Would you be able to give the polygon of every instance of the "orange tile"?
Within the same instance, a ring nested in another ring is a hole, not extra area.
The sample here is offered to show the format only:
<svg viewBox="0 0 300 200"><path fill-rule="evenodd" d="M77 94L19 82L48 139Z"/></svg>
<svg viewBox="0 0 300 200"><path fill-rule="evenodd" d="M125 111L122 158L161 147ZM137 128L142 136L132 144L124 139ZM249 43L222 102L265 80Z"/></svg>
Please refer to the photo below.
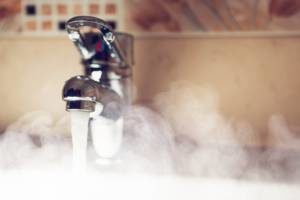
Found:
<svg viewBox="0 0 300 200"><path fill-rule="evenodd" d="M108 3L107 5L106 3L105 12L107 14L116 14L117 12L117 8L116 4L112 3Z"/></svg>
<svg viewBox="0 0 300 200"><path fill-rule="evenodd" d="M50 4L42 4L41 9L42 16L43 15L51 15L52 9Z"/></svg>
<svg viewBox="0 0 300 200"><path fill-rule="evenodd" d="M26 29L30 31L35 31L37 29L37 25L36 21L30 21L26 22Z"/></svg>
<svg viewBox="0 0 300 200"><path fill-rule="evenodd" d="M52 29L52 21L48 20L47 21L43 21L42 24L42 29L46 31L48 31Z"/></svg>
<svg viewBox="0 0 300 200"><path fill-rule="evenodd" d="M94 4L90 4L89 7L89 14L96 15L100 13L100 8L99 4L92 3Z"/></svg>
<svg viewBox="0 0 300 200"><path fill-rule="evenodd" d="M83 11L82 6L81 4L75 4L73 7L73 13L76 15L82 15Z"/></svg>
<svg viewBox="0 0 300 200"><path fill-rule="evenodd" d="M66 15L67 13L67 5L63 4L58 4L57 7L57 11L59 15Z"/></svg>

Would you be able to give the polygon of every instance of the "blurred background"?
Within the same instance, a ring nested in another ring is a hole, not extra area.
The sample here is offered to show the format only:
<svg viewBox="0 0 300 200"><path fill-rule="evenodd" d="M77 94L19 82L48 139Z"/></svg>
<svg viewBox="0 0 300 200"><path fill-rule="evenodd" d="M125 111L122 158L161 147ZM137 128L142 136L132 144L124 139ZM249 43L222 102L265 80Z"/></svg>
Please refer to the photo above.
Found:
<svg viewBox="0 0 300 200"><path fill-rule="evenodd" d="M57 1L47 0L1 0L0 5L0 100L1 104L0 119L0 132L4 131L7 126L25 113L36 110L47 110L57 117L65 114L65 104L60 97L64 81L73 76L82 73L79 54L64 30L66 20L75 15L93 15L107 20L115 30L132 33L135 37L135 64L133 70L136 103L151 106L157 95L169 89L172 84L183 80L198 86L212 87L218 95L220 112L230 119L244 120L250 123L258 133L255 144L262 145L269 143L271 139L267 130L269 116L279 114L284 116L288 124L296 130L300 128L300 81L299 77L300 71L300 0L156 0L61 0Z"/></svg>

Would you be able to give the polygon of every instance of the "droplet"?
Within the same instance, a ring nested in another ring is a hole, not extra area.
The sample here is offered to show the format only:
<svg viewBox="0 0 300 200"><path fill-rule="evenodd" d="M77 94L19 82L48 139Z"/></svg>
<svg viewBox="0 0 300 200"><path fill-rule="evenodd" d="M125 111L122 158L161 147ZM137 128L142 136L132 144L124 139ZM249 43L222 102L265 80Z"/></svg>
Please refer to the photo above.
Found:
<svg viewBox="0 0 300 200"><path fill-rule="evenodd" d="M69 33L69 37L71 41L75 41L79 39L80 37L79 33L75 31Z"/></svg>
<svg viewBox="0 0 300 200"><path fill-rule="evenodd" d="M104 37L106 38L104 39L108 42L113 42L115 38L114 34L111 32L107 32Z"/></svg>

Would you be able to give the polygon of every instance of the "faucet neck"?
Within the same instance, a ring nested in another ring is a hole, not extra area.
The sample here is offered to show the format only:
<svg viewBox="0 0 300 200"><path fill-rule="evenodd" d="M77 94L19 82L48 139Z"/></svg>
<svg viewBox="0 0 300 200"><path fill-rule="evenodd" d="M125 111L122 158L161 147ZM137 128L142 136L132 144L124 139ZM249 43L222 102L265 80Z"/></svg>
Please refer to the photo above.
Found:
<svg viewBox="0 0 300 200"><path fill-rule="evenodd" d="M122 67L123 66L114 65L110 63L106 62L91 63L86 61L87 60L82 60L82 64L84 67L84 71L85 75L98 82L104 83L105 82L111 80L115 80L124 78L129 77L132 75L132 71L130 66Z"/></svg>

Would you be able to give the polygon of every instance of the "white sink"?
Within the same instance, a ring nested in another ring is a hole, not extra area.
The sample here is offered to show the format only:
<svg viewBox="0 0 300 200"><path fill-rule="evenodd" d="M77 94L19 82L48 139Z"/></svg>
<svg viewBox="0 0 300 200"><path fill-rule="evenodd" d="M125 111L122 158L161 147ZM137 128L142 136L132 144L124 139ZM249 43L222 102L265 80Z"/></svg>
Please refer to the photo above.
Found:
<svg viewBox="0 0 300 200"><path fill-rule="evenodd" d="M299 185L291 185L279 183L261 182L251 182L231 180L192 178L169 176L128 175L113 175L109 174L101 175L74 176L63 174L58 175L48 174L33 174L26 173L26 175L7 175L0 176L1 199L71 199L135 199L142 200L146 199L153 200L159 199L170 200L219 200L249 200L300 200L300 189Z"/></svg>

